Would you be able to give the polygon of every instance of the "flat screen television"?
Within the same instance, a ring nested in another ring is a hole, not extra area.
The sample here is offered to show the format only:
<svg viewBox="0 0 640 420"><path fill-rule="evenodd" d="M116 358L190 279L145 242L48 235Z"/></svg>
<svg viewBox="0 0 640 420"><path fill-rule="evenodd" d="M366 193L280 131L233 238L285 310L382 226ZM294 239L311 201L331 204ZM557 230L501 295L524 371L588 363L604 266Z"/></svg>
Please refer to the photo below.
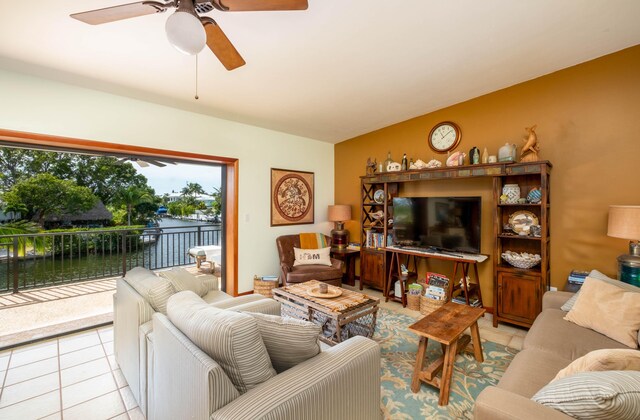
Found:
<svg viewBox="0 0 640 420"><path fill-rule="evenodd" d="M393 201L393 224L394 244L424 248L435 248L440 250L469 253L480 253L481 197L395 197Z"/></svg>

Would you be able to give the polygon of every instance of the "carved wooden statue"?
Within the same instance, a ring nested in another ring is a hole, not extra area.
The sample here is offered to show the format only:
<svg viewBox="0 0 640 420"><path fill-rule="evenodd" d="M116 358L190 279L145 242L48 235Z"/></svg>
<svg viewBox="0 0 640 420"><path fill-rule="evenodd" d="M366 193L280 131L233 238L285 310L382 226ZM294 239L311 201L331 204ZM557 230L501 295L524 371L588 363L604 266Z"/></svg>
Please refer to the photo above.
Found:
<svg viewBox="0 0 640 420"><path fill-rule="evenodd" d="M533 125L532 127L526 127L527 135L525 135L523 140L526 144L522 147L521 154L520 162L531 162L539 160L538 154L539 150L537 136L535 132L537 125Z"/></svg>
<svg viewBox="0 0 640 420"><path fill-rule="evenodd" d="M376 168L377 165L376 160L372 161L371 160L370 156L367 160L366 169L366 176L371 176L375 174Z"/></svg>

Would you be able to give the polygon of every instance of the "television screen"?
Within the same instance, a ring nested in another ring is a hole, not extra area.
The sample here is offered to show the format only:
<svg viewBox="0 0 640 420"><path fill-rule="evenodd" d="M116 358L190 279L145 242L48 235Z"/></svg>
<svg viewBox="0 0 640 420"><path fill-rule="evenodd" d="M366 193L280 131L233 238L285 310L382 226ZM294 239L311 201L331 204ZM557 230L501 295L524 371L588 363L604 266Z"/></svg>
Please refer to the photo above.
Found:
<svg viewBox="0 0 640 420"><path fill-rule="evenodd" d="M393 201L393 223L394 243L398 245L413 246L424 248L432 247L443 250L471 253L480 253L481 197L395 197Z"/></svg>

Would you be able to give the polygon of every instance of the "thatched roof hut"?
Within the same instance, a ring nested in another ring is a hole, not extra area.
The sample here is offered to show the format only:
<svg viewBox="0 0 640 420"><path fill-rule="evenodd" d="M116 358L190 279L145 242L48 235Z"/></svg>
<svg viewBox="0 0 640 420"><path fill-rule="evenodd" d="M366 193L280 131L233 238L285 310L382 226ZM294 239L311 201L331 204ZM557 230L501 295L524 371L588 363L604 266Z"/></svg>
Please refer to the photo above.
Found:
<svg viewBox="0 0 640 420"><path fill-rule="evenodd" d="M102 201L99 199L92 209L85 212L71 215L72 214L54 215L49 215L45 217L45 223L50 224L78 224L82 225L91 224L104 224L110 222L113 218L112 213L107 209Z"/></svg>

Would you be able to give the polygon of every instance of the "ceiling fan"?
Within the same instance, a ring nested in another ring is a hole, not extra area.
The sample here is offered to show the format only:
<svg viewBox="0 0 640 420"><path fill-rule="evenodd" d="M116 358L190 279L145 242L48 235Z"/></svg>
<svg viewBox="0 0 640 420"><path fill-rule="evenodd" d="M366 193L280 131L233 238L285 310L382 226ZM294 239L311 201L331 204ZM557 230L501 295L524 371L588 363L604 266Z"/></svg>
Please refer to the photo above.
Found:
<svg viewBox="0 0 640 420"><path fill-rule="evenodd" d="M76 13L69 15L75 19L92 25L96 25L141 16L164 12L170 8L176 8L175 12L167 19L165 29L169 42L181 52L190 55L195 55L207 45L227 70L233 70L246 64L244 60L230 41L214 20L207 16L199 16L215 10L223 12L234 11L269 11L306 10L308 6L308 0L171 0L166 2L150 0Z"/></svg>
<svg viewBox="0 0 640 420"><path fill-rule="evenodd" d="M116 162L120 164L128 161L133 162L137 164L141 167L149 167L150 164L158 167L163 167L168 166L165 164L170 164L175 165L176 163L172 161L166 161L162 162L158 160L145 158L144 160L136 157L125 157L120 159Z"/></svg>

